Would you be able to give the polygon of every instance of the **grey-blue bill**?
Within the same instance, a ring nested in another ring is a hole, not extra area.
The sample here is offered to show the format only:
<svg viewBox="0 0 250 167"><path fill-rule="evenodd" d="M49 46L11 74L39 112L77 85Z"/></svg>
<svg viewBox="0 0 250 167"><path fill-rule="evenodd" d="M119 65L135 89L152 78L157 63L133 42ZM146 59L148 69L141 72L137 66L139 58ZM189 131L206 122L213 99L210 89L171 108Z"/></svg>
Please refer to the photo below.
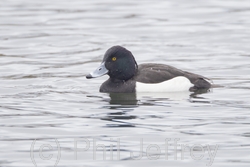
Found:
<svg viewBox="0 0 250 167"><path fill-rule="evenodd" d="M108 71L105 66L105 62L102 62L100 66L94 71L87 75L86 78L89 79L99 77L104 75L108 73Z"/></svg>

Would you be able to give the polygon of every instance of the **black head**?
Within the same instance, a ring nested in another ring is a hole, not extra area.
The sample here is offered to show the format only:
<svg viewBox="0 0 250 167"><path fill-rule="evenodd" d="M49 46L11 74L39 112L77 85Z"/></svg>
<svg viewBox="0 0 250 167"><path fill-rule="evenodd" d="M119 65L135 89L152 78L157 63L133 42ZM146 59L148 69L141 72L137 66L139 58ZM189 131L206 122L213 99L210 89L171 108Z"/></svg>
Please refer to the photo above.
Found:
<svg viewBox="0 0 250 167"><path fill-rule="evenodd" d="M135 74L137 70L137 64L131 52L125 48L120 46L114 46L109 49L106 52L104 56L103 61L100 67L95 71L87 76L87 78L91 78L101 76L105 74L107 74L109 75L111 79L126 80L127 80L133 77ZM100 75L97 74L99 73Z"/></svg>
<svg viewBox="0 0 250 167"><path fill-rule="evenodd" d="M103 62L105 62L105 66L108 70L109 71L108 74L111 78L122 80L127 80L131 78L135 75L137 68L137 64L131 52L125 48L120 46L114 46L109 49L106 52L104 56Z"/></svg>

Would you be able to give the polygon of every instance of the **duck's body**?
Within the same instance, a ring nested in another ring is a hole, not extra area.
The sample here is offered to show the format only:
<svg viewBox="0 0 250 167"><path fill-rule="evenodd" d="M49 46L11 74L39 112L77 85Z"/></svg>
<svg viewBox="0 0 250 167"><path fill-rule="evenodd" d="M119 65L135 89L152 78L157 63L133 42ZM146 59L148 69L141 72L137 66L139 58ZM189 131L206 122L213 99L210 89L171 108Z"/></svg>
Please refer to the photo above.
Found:
<svg viewBox="0 0 250 167"><path fill-rule="evenodd" d="M208 89L212 86L208 78L203 77L203 76L180 70L174 67L167 65L150 63L142 64L138 66L131 52L124 48L120 46L114 46L109 49L106 53L104 57L102 65L98 69L85 77L92 78L107 74L111 77L100 86L100 92L119 93L144 92L165 92L188 91L194 91L200 89Z"/></svg>

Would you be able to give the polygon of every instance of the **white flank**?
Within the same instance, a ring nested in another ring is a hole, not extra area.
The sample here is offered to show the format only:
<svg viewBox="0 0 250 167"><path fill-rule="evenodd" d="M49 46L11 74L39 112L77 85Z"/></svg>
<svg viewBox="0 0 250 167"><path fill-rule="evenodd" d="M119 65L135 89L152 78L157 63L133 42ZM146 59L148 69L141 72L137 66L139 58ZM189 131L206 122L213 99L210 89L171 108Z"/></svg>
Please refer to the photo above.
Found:
<svg viewBox="0 0 250 167"><path fill-rule="evenodd" d="M156 83L152 84L146 83L136 82L136 92L176 92L185 91L189 91L190 87L194 86L193 85L187 78L182 76L179 76L174 78L160 83Z"/></svg>

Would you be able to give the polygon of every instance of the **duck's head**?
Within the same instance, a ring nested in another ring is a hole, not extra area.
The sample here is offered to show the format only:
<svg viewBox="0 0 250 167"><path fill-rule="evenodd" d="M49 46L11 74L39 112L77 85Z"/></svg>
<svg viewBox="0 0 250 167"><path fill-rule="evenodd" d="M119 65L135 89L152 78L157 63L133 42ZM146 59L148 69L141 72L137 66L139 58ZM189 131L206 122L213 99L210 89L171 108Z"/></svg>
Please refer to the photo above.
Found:
<svg viewBox="0 0 250 167"><path fill-rule="evenodd" d="M125 80L125 81L133 77L135 74L137 70L137 64L131 52L125 48L120 46L114 46L109 49L106 52L104 56L103 60L101 64L97 69L86 76L87 79L99 77L104 75L107 74L109 75L111 79Z"/></svg>

